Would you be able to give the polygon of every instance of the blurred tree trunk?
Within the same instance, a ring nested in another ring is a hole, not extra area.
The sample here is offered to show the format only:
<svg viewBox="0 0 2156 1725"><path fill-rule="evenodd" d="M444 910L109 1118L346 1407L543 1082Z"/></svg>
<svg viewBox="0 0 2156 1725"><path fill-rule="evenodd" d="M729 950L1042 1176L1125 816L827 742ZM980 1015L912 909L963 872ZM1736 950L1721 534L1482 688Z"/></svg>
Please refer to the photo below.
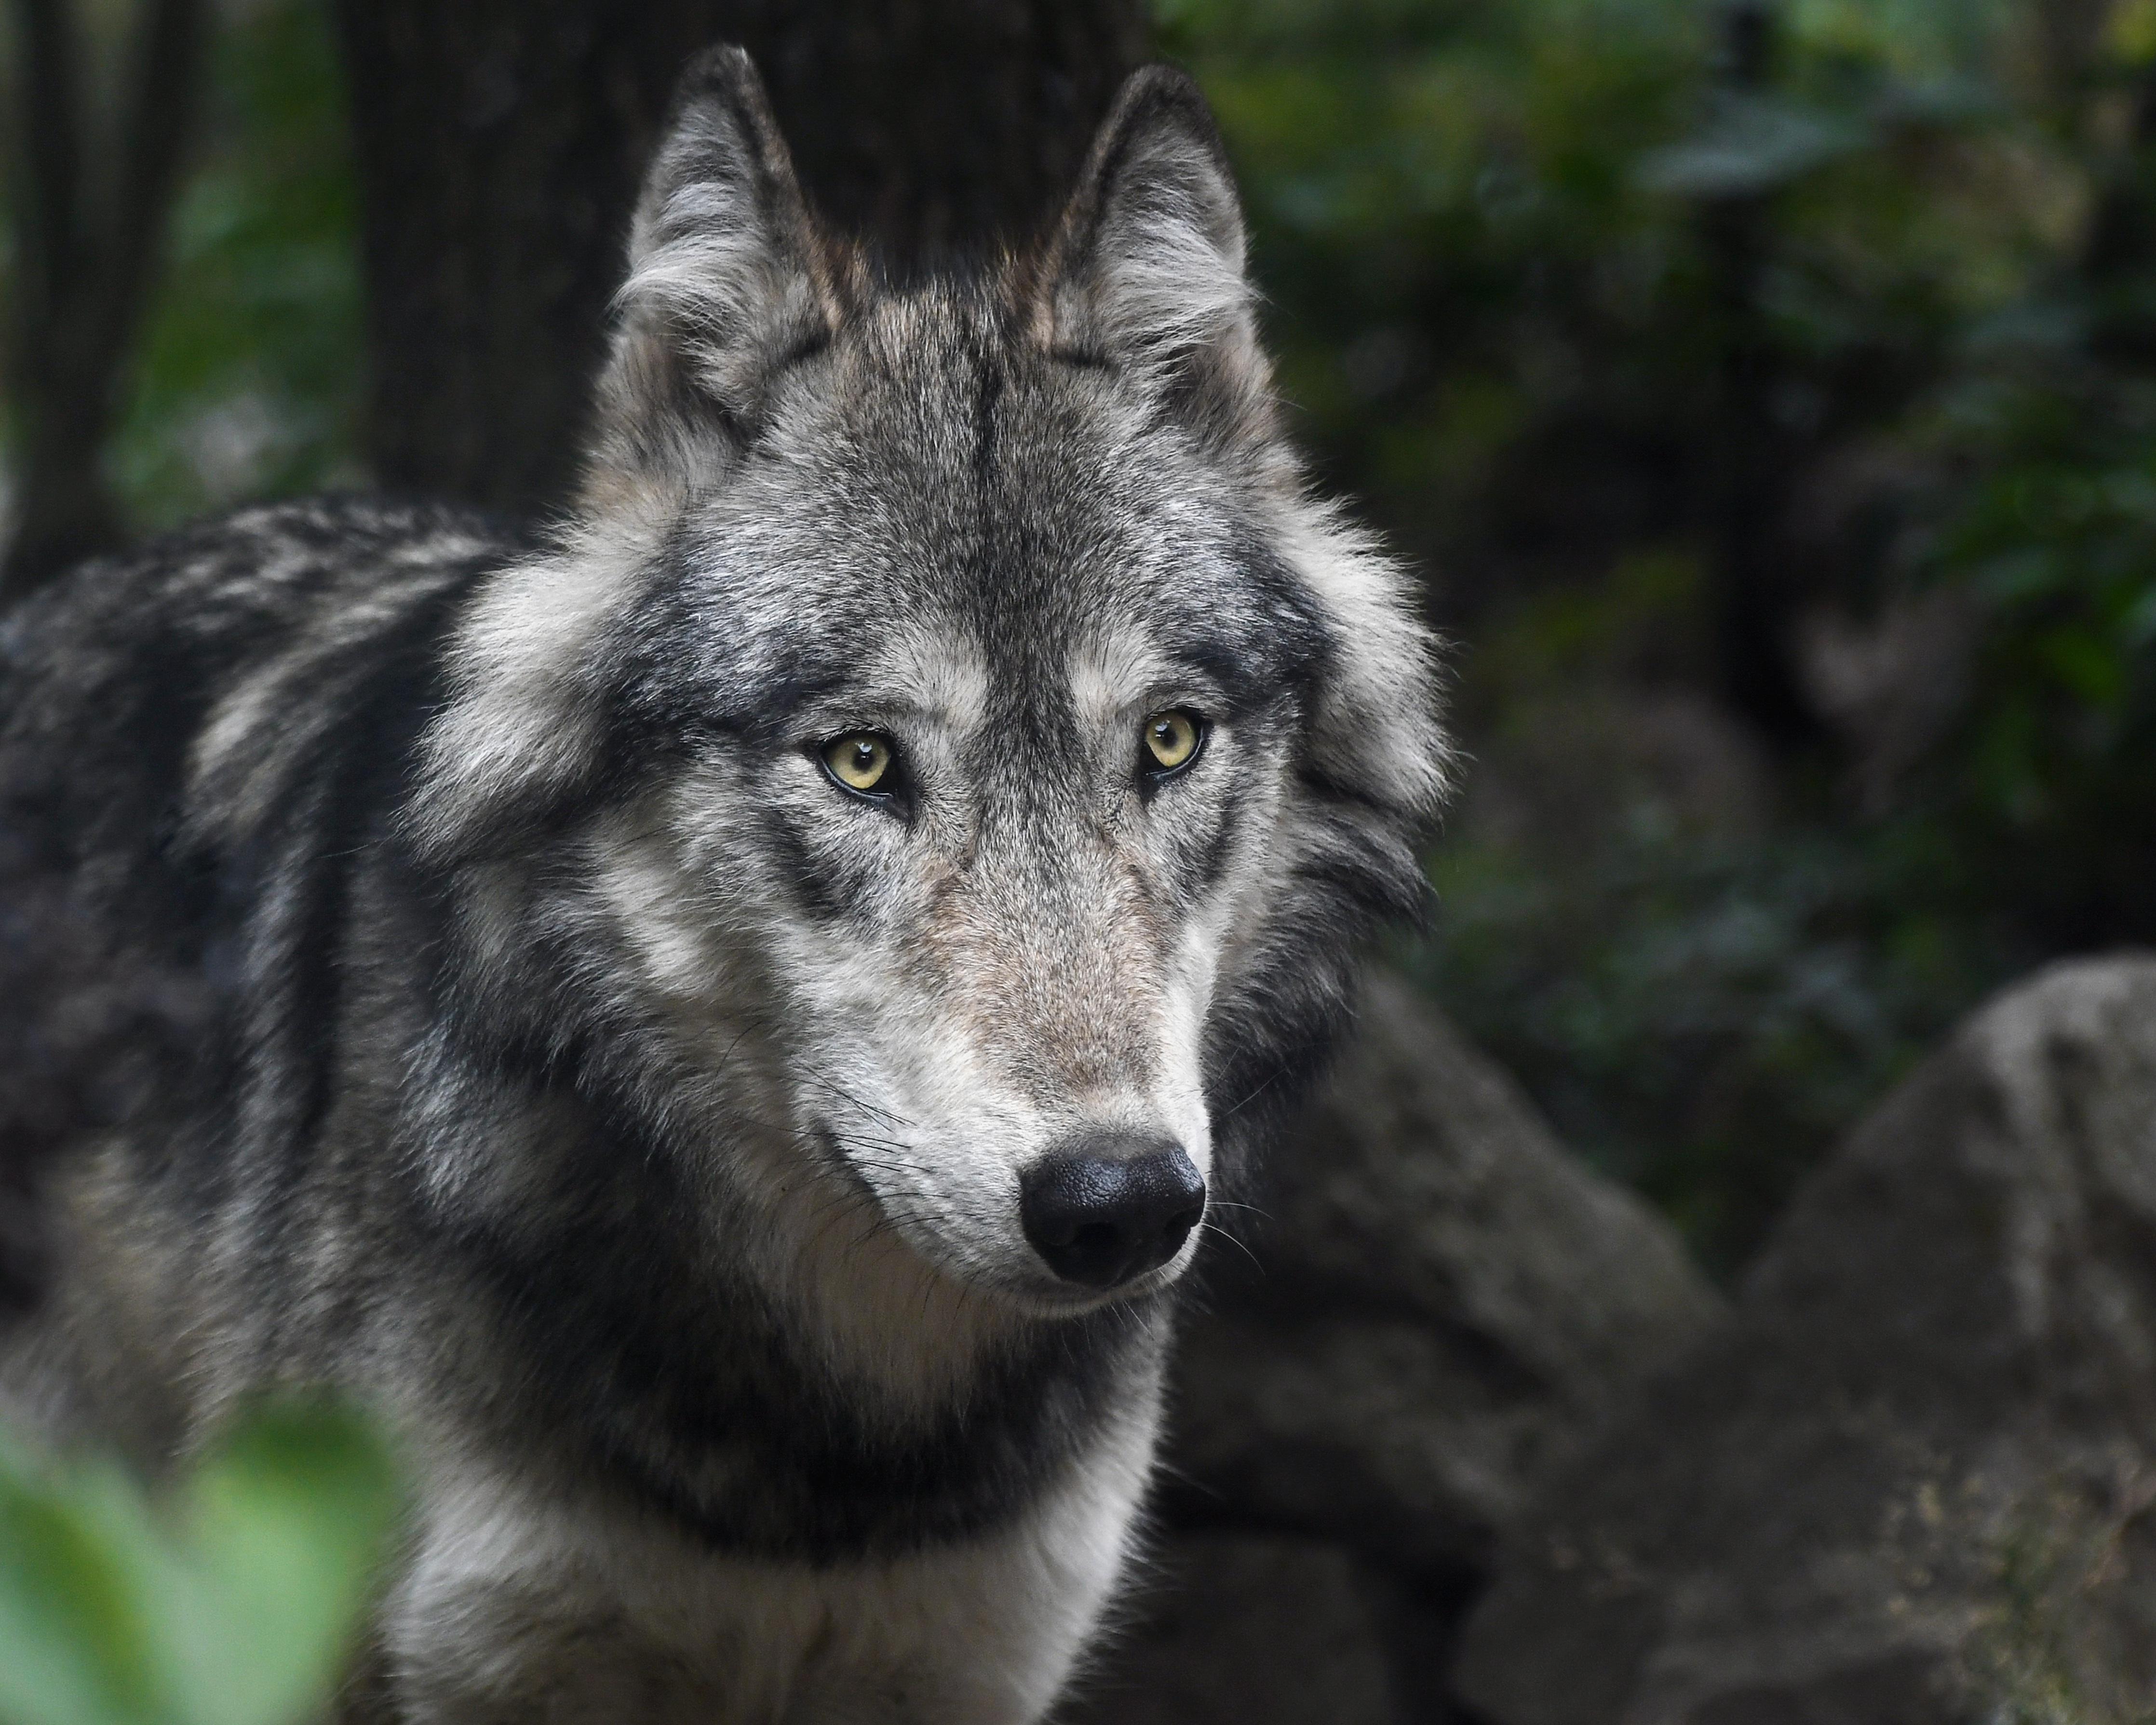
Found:
<svg viewBox="0 0 2156 1725"><path fill-rule="evenodd" d="M11 0L18 59L6 151L16 239L15 290L4 335L4 362L18 433L17 521L0 569L0 602L16 598L119 537L119 519L101 465L107 442L126 405L136 345L155 284L197 92L205 19L203 0L148 0L138 10L110 124L90 98L80 18L66 0Z"/></svg>
<svg viewBox="0 0 2156 1725"><path fill-rule="evenodd" d="M368 449L382 482L527 513L562 494L598 356L634 190L680 68L696 49L719 39L741 41L757 59L813 198L834 222L870 235L901 269L1035 225L1075 173L1093 126L1146 45L1139 0L654 0L634 7L596 0L337 0L357 138L373 380Z"/></svg>
<svg viewBox="0 0 2156 1725"><path fill-rule="evenodd" d="M1774 412L1778 386L1786 382L1786 363L1761 311L1771 224L1768 193L1748 193L1713 199L1704 210L1706 239L1724 325L1712 533L1716 648L1723 698L1779 753L1794 753L1822 740L1823 725L1802 691L1794 661L1795 590L1786 546L1789 484L1798 451ZM1758 97L1770 88L1779 21L1775 0L1730 0L1722 14L1722 83L1738 100Z"/></svg>

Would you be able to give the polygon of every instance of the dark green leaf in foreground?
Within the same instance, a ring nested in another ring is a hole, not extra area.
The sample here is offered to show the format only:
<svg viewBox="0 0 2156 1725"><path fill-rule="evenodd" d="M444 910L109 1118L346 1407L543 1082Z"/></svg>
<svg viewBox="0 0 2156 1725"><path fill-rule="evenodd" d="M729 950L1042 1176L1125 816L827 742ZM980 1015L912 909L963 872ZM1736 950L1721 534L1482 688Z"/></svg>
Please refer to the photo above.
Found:
<svg viewBox="0 0 2156 1725"><path fill-rule="evenodd" d="M279 1725L305 1717L330 1688L350 1643L396 1499L393 1474L379 1443L350 1416L318 1408L281 1408L255 1414L156 1503L111 1465L39 1466L18 1449L0 1452L0 1725Z"/></svg>
<svg viewBox="0 0 2156 1725"><path fill-rule="evenodd" d="M273 1725L294 1717L332 1681L364 1599L394 1492L390 1470L377 1443L356 1422L323 1409L280 1410L252 1422L189 1482L183 1518L191 1585L162 1621L177 1633L172 1664L181 1716L204 1725Z"/></svg>
<svg viewBox="0 0 2156 1725"><path fill-rule="evenodd" d="M12 1447L0 1452L0 1720L9 1725L92 1725L167 1718L149 1615L173 1580L169 1562L139 1496L116 1471L100 1466L58 1477L36 1469L22 1452Z"/></svg>

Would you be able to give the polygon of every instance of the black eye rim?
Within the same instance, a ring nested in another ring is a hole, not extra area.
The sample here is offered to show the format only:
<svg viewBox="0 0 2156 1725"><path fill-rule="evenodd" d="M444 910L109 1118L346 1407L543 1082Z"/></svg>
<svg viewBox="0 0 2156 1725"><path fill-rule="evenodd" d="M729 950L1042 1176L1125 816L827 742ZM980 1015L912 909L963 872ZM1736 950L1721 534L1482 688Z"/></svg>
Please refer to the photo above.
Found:
<svg viewBox="0 0 2156 1725"><path fill-rule="evenodd" d="M1155 709L1147 714L1141 726L1138 746L1142 780L1150 785L1158 785L1189 772L1205 754L1213 728L1212 721L1197 709L1182 705ZM1190 753L1183 760L1170 767L1159 762L1150 749L1144 732L1156 720L1178 714L1191 721L1195 735Z"/></svg>
<svg viewBox="0 0 2156 1725"><path fill-rule="evenodd" d="M807 751L827 781L851 799L893 810L900 809L906 786L903 753L896 740L886 732L867 726L855 726L833 734L808 746ZM874 787L864 789L850 784L839 777L829 758L831 751L839 745L855 737L872 739L883 744L888 758L883 776Z"/></svg>

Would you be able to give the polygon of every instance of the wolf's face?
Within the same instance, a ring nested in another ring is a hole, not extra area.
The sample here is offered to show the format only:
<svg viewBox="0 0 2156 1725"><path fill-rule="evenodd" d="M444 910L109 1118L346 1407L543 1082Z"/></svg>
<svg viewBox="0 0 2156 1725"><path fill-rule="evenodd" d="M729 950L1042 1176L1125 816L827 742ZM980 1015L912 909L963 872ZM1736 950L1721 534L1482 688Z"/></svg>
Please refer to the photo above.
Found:
<svg viewBox="0 0 2156 1725"><path fill-rule="evenodd" d="M755 1002L787 1029L773 1069L788 1123L864 1187L900 1231L965 1277L1055 1303L1171 1271L1188 1258L1213 1156L1204 1034L1223 970L1266 917L1309 687L1328 649L1324 622L1244 502L1187 439L1152 433L1103 372L1009 346L999 307L949 297L870 308L774 401L762 441L722 487L688 507L622 644L654 708L637 716L647 735L686 742L663 792L666 884L622 927L685 1015ZM629 873L650 866L640 838Z"/></svg>
<svg viewBox="0 0 2156 1725"><path fill-rule="evenodd" d="M1303 494L1274 430L1243 277L1240 219L1209 121L1188 85L1166 73L1133 80L1053 244L978 280L888 291L813 226L745 61L722 58L692 81L644 194L584 511L557 549L500 577L465 629L459 699L433 732L418 829L458 870L473 975L501 1022L664 1127L716 1229L752 1217L783 1259L896 1240L925 1272L1045 1314L1158 1287L1188 1262L1204 1210L1258 1122L1293 1091L1339 1015L1352 941L1419 898L1414 842L1442 778L1425 640L1393 570Z"/></svg>

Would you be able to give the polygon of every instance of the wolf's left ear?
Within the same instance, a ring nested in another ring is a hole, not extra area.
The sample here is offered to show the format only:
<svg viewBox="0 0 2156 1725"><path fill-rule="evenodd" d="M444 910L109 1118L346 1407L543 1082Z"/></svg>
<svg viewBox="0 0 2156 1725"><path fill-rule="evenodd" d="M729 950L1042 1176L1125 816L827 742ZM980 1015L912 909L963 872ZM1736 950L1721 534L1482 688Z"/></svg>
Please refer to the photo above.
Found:
<svg viewBox="0 0 2156 1725"><path fill-rule="evenodd" d="M1192 79L1174 69L1156 64L1128 79L1096 138L1083 176L1047 252L1040 308L1050 345L1062 352L1111 363L1169 394L1202 429L1229 439L1262 433L1269 422L1268 368L1257 341L1241 212L1227 159L1209 109Z"/></svg>
<svg viewBox="0 0 2156 1725"><path fill-rule="evenodd" d="M678 87L671 115L640 193L630 235L629 277L617 297L620 321L599 391L598 463L648 472L682 457L684 440L713 425L739 439L753 434L772 380L790 360L826 342L842 310L842 259L811 216L754 64L740 47L719 46L692 61Z"/></svg>

